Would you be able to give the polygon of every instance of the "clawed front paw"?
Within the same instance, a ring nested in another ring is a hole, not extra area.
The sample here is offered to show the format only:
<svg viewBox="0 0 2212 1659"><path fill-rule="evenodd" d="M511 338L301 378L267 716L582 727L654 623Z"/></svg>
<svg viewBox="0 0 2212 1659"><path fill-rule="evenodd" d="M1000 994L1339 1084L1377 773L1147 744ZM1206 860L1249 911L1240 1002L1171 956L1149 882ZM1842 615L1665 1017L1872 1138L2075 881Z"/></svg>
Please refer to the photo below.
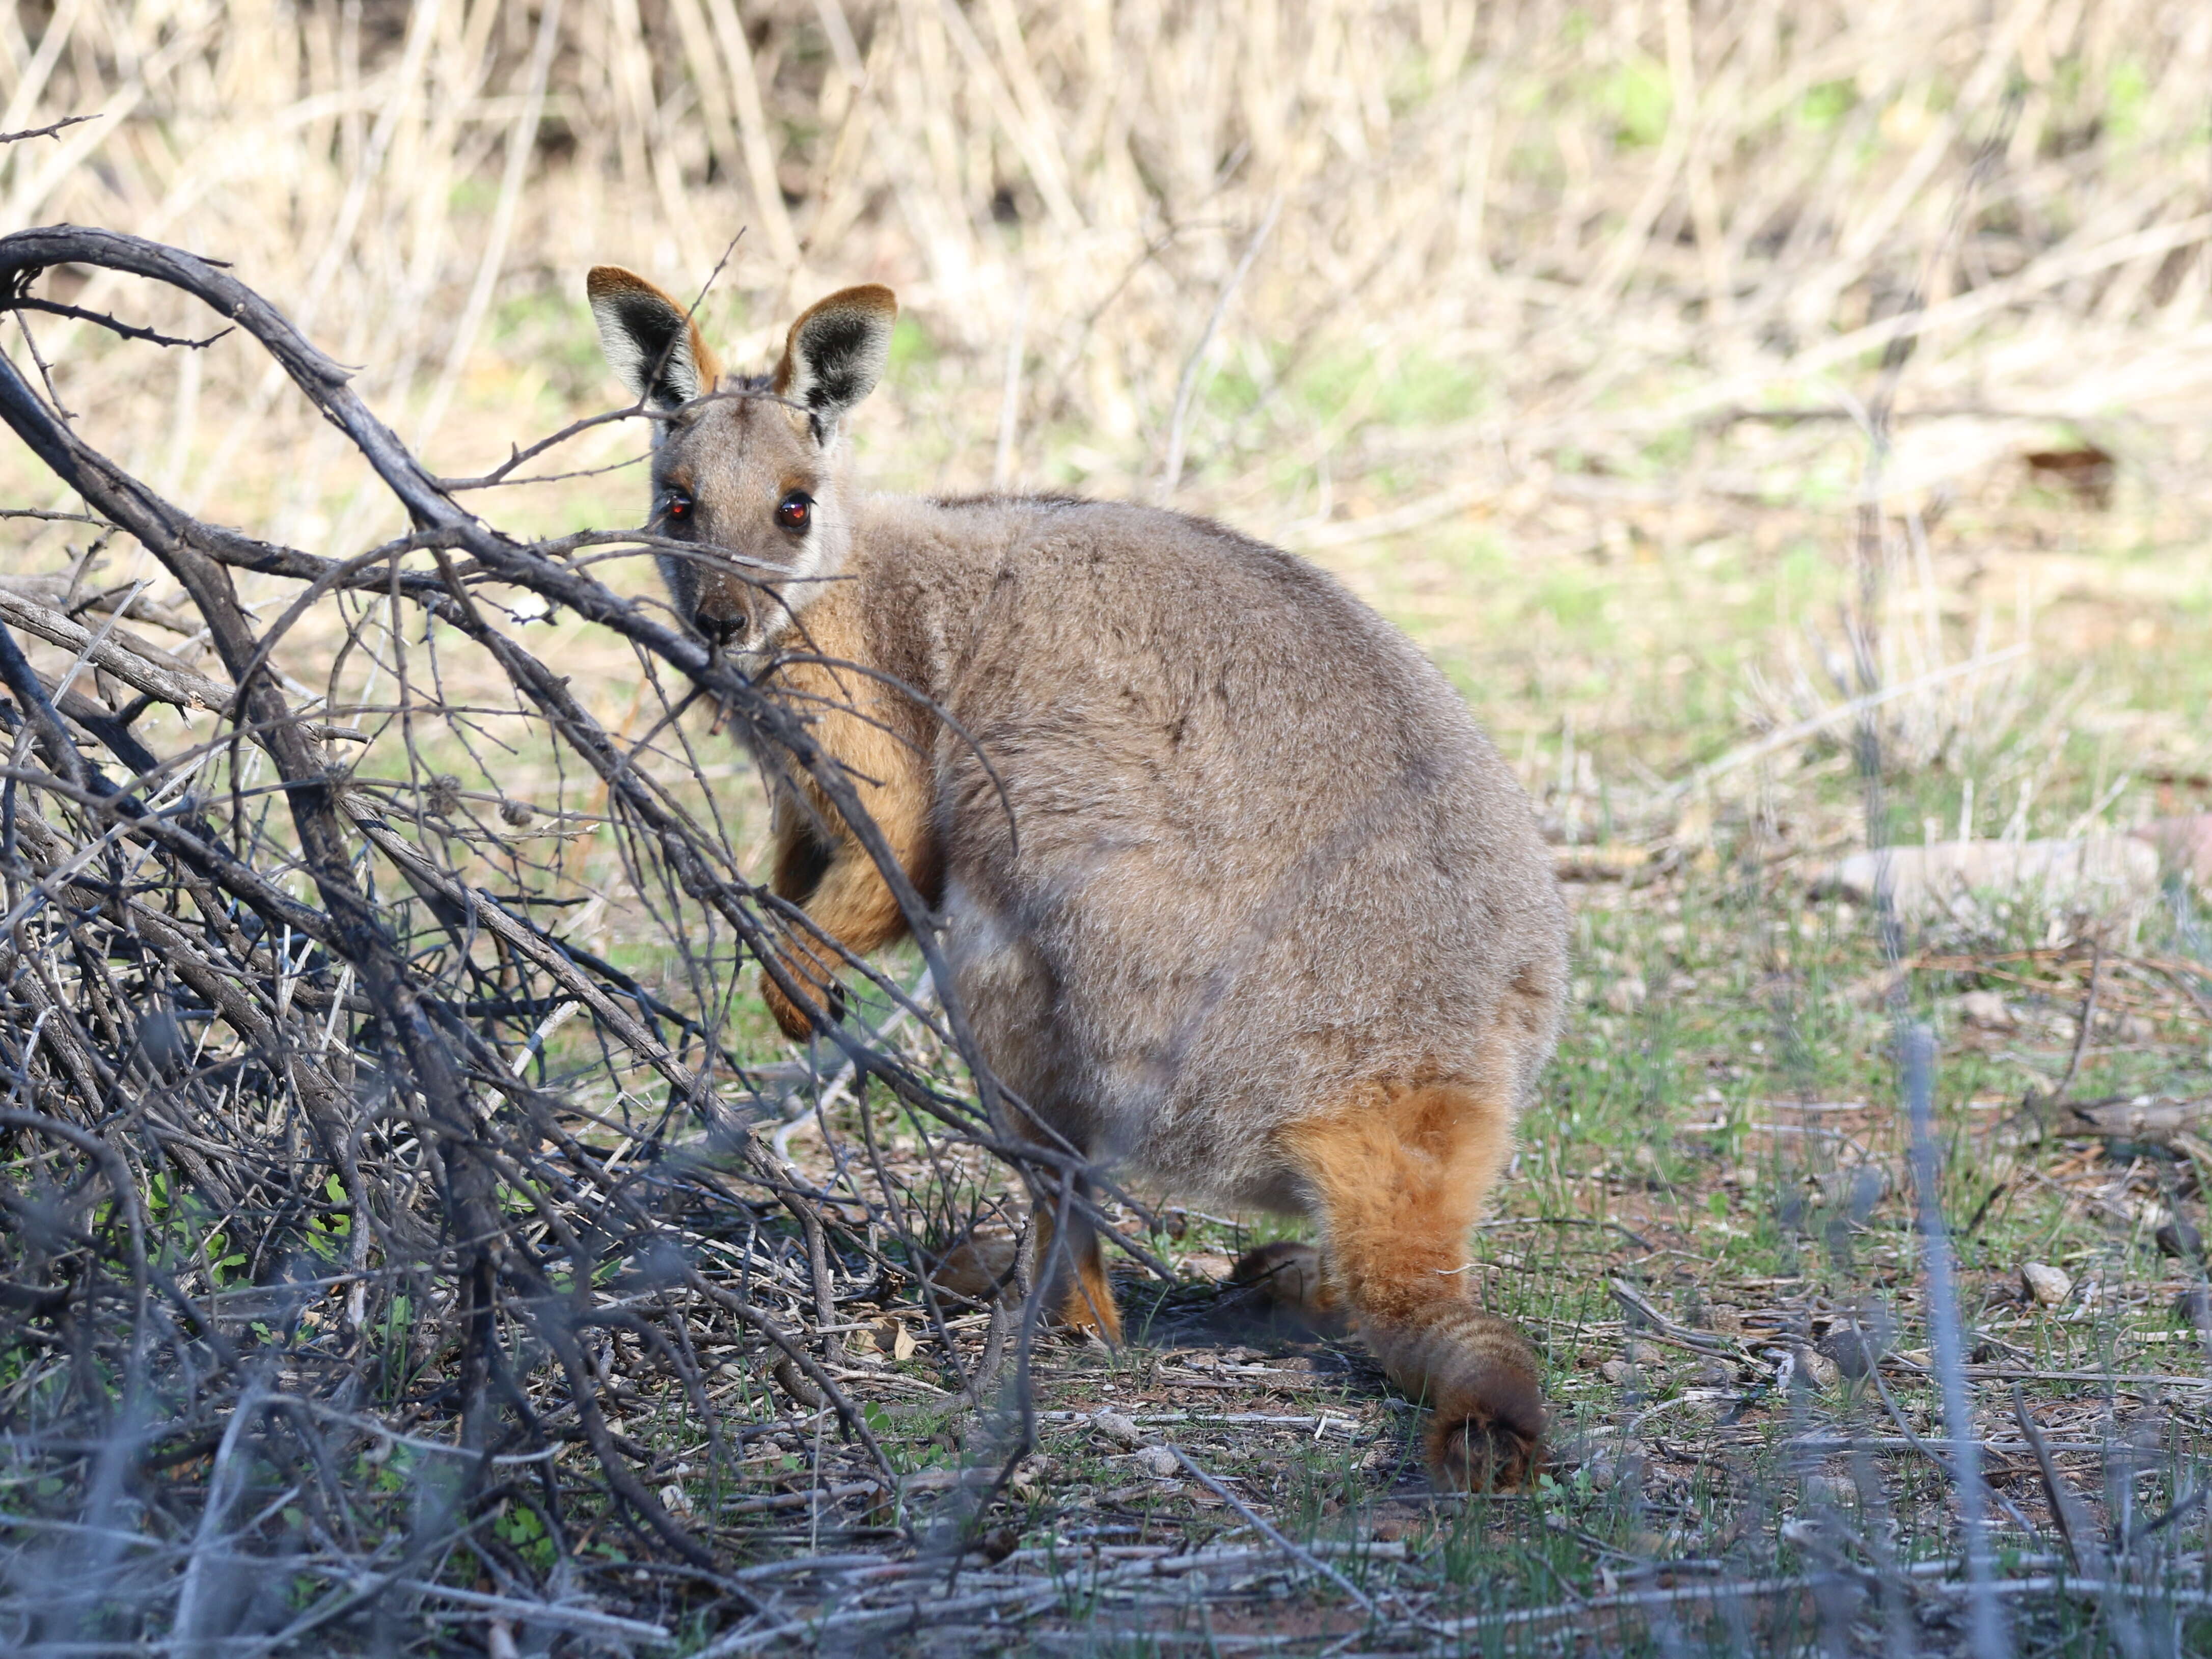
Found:
<svg viewBox="0 0 2212 1659"><path fill-rule="evenodd" d="M763 972L762 977L763 997L782 1033L793 1042L803 1042L814 1033L814 1023L808 1014L786 994L772 976ZM843 988L833 982L825 988L810 987L803 976L796 976L802 986L812 990L831 1023L841 1023L847 1010Z"/></svg>

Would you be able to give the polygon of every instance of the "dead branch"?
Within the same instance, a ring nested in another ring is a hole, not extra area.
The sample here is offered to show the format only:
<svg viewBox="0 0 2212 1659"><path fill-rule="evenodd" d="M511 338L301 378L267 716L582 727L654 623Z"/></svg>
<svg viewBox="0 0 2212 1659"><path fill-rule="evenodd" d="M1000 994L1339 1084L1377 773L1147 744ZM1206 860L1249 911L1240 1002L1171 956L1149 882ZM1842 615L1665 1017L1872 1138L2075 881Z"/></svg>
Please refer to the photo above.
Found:
<svg viewBox="0 0 2212 1659"><path fill-rule="evenodd" d="M659 1391L715 1459L740 1446L772 1372L822 1400L880 1491L898 1484L859 1401L846 1385L851 1299L920 1278L928 1247L882 1152L822 1183L754 1141L750 1125L781 1115L721 1030L747 959L803 1000L783 963L804 919L747 879L695 763L670 752L692 702L721 709L756 753L813 779L876 856L940 988L928 1008L864 967L857 981L908 1012L897 1045L853 1018L823 1032L853 1087L872 1081L950 1147L1015 1160L1073 1205L1084 1161L997 1132L998 1092L949 988L933 917L808 725L690 634L603 584L575 552L653 548L647 532L587 531L541 544L514 539L454 504L454 490L504 482L529 457L629 410L577 422L477 481L433 477L280 313L210 260L125 235L61 225L0 238L0 285L63 264L130 273L191 294L260 346L372 465L413 527L352 556L329 560L201 521L115 464L2 356L0 415L88 512L39 514L131 536L181 597L82 589L82 571L0 581L0 723L16 739L0 769L0 865L9 988L0 994L0 1070L43 1109L0 1111L19 1177L0 1202L55 1224L0 1233L0 1325L31 1346L106 1344L109 1370L78 1364L12 1431L23 1455L60 1473L56 1522L91 1496L76 1447L107 1431L125 1392L161 1404L137 1437L152 1455L216 1458L182 1542L99 1588L193 1640L220 1623L227 1563L254 1553L244 1493L264 1477L313 1490L335 1537L386 1500L353 1473L364 1402L409 1377L393 1437L434 1446L448 1474L435 1504L399 1522L408 1544L301 1614L301 1630L360 1617L381 1598L428 1595L432 1554L462 1547L499 1562L501 1592L468 1605L522 1618L534 1589L482 1526L509 1466L538 1470L532 1499L561 1547L609 1528L635 1553L715 1577L723 1548L664 1499L639 1422ZM611 730L565 675L530 651L486 584L535 593L628 643L663 705L644 740ZM558 848L604 835L683 971L653 988L532 914L580 902ZM929 1322L949 1376L973 1398L1036 1323L1035 1273L1018 1333L995 1306L977 1365L932 1303ZM582 811L510 786L479 744L495 726L598 793ZM208 639L221 678L124 628L141 616ZM757 1382L732 1403L707 1387L710 1340ZM246 608L234 584L240 571L290 586L283 604ZM306 696L299 664L328 654L330 694ZM579 1613L567 1628L636 1634L641 1622ZM396 692L345 690L368 664Z"/></svg>

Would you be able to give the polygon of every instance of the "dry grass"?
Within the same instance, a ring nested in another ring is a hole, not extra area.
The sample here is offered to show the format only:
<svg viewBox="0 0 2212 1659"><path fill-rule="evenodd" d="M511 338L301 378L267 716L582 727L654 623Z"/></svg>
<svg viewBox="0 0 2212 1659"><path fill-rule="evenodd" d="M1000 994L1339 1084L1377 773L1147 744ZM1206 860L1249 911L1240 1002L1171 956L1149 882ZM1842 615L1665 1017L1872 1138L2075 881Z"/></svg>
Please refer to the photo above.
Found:
<svg viewBox="0 0 2212 1659"><path fill-rule="evenodd" d="M1153 1346L1115 1361L1042 1351L1045 1408L1193 1413L1181 1442L1302 1542L1362 1549L1358 1581L1386 1608L1366 1647L1452 1651L1613 1638L1667 1652L1965 1643L1957 1583L1893 1562L1955 1563L1960 1541L1935 1462L1899 1440L1942 1432L1926 1376L1803 1392L1801 1359L1878 1304L1908 1353L1927 1346L1885 991L1942 1031L1946 1188L1983 1358L1997 1541L2025 1583L2067 1553L2057 1497L2018 1440L2002 1372L2021 1377L2105 1548L2206 1480L2200 1389L2121 1380L2191 1369L2166 1310L2187 1278L2145 1244L2163 1216L2203 1217L2192 1154L2014 1111L2067 1068L2092 960L2079 919L2021 912L1966 937L1905 937L1901 974L1860 916L1804 898L1814 867L1870 840L2075 833L2211 805L2212 433L2212 11L2160 0L1659 0L1658 3L1206 4L683 0L272 5L64 0L0 17L0 130L98 112L98 120L0 149L0 231L67 217L219 255L357 374L356 387L442 472L462 476L612 398L580 299L585 267L613 259L694 294L742 228L702 314L739 362L765 357L796 306L843 281L890 282L905 308L891 374L859 423L864 469L885 488L1052 488L1170 501L1310 552L1413 631L1464 687L1540 799L1571 868L1635 878L1578 884L1582 1009L1493 1232L1494 1295L1547 1338L1575 1453L1534 1504L1438 1509L1398 1480L1399 1413L1335 1350L1225 1352L1208 1291L1162 1291ZM1214 1578L1139 1565L1243 1524L1207 1487L1138 1475L1075 1418L1048 1419L1046 1450L972 1619L1027 1611L1071 1651L1322 1649L1365 1626L1355 1598L1245 1533ZM32 322L61 396L106 451L206 517L335 557L404 528L353 453L239 340L165 355L49 318ZM2075 1095L2206 1094L2205 945L2180 887L2112 955ZM2182 1652L2201 1639L2201 1595L2202 1510L2108 1572L2136 1588L2085 1597L2014 1588L2021 1650ZM608 427L546 459L567 479L500 493L499 522L535 534L636 517L635 436ZM565 845L560 875L600 897L584 939L648 980L673 960L605 833ZM561 617L525 631L617 732L651 708L635 658L600 630ZM436 767L552 812L604 805L538 749L483 763L434 734ZM62 269L35 292L177 332L205 328L174 296ZM864 1499L733 1539L761 1560L875 1545ZM777 1590L777 1618L855 1614L893 1590L823 1576ZM2090 1291L2050 1315L2012 1295L2021 1262L2067 1259ZM1611 1274L1701 1338L1637 1350ZM9 570L62 568L72 531L12 522ZM981 1455L957 1425L922 1425L902 1454L936 1468ZM69 507L24 452L0 455L9 504ZM283 660L320 690L335 617L309 619ZM653 1588L635 1607L735 1631L729 1606ZM1874 692L1882 787L1870 808L1850 704ZM362 773L422 785L394 732L365 749ZM913 1642L963 1651L996 1639L945 1615ZM2009 1030L1963 1019L1967 989L2006 995ZM1197 1219L1163 1249L1211 1256L1231 1237ZM690 1438L666 1405L650 1435L672 1468ZM699 736L745 817L735 747ZM826 1181L830 1151L800 1131L793 1153ZM1815 1589L1741 1591L1833 1568ZM787 1433L793 1468L836 1462ZM778 1052L749 1009L736 1039ZM1875 1443L1808 1462L1822 1437Z"/></svg>

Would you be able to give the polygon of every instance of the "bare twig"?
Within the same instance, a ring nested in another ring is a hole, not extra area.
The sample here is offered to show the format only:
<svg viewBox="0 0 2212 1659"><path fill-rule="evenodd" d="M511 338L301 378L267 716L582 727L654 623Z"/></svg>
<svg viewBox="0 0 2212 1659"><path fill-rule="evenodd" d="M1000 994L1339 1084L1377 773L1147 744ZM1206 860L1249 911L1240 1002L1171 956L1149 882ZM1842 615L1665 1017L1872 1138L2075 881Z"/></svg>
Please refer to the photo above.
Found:
<svg viewBox="0 0 2212 1659"><path fill-rule="evenodd" d="M54 137L68 128L100 118L98 115L66 117L41 127L0 134L0 143L10 143L41 137Z"/></svg>
<svg viewBox="0 0 2212 1659"><path fill-rule="evenodd" d="M17 293L0 308L34 312L93 323L122 337L164 346L204 349L234 331L227 328L200 338L168 336L156 331L127 323L107 313L94 312L64 303L46 301Z"/></svg>
<svg viewBox="0 0 2212 1659"><path fill-rule="evenodd" d="M1334 1583L1372 1618L1381 1616L1375 1601L1335 1570L1293 1541L1251 1508L1228 1486L1203 1468L1180 1446L1170 1443L1167 1447L1187 1472L1237 1511L1243 1518L1299 1565Z"/></svg>

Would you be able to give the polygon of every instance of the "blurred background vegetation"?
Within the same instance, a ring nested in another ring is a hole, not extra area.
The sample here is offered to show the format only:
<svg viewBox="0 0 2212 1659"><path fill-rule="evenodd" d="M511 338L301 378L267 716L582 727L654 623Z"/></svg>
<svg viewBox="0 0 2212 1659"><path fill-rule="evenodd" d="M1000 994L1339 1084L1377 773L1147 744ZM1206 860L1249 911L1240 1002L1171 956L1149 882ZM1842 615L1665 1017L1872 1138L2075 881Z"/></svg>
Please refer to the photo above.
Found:
<svg viewBox="0 0 2212 1659"><path fill-rule="evenodd" d="M1748 735L1832 714L1850 694L1979 663L1884 706L1905 758L1938 764L1897 811L1915 839L1925 817L1990 830L2154 812L2206 771L2206 413L2212 398L2211 12L2166 0L1731 0L1024 4L1018 0L569 0L556 4L58 0L0 17L0 130L98 118L0 155L0 228L64 218L139 232L226 259L359 374L358 388L443 471L466 474L614 396L579 297L589 264L625 262L689 297L738 239L701 312L736 364L764 362L797 307L842 282L889 282L905 307L894 370L858 429L865 475L883 488L1060 489L1170 501L1313 554L1417 634L1468 692L1571 840L1674 831L1681 800L1655 786ZM394 526L352 455L236 340L163 359L63 324L41 342L88 426L186 505L315 550L352 553ZM506 494L496 514L518 531L634 520L642 489L635 470ZM1714 780L1713 813L1820 836L1788 764ZM613 464L637 447L617 426L566 450L560 471ZM61 274L54 296L105 309L117 282ZM12 448L0 472L13 490L45 489ZM155 325L185 322L174 296L148 296ZM1832 752L1831 725L1782 762ZM58 532L14 556L58 562Z"/></svg>

